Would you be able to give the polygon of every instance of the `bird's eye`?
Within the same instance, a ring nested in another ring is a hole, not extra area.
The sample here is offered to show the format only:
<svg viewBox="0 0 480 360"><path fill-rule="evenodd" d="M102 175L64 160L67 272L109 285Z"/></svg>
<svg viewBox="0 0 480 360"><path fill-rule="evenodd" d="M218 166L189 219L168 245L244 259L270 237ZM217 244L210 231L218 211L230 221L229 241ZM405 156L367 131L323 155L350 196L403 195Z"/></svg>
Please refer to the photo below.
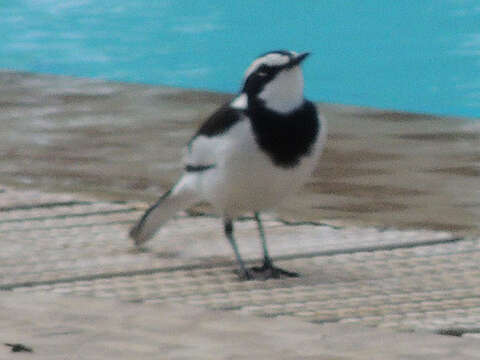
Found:
<svg viewBox="0 0 480 360"><path fill-rule="evenodd" d="M262 64L257 70L257 75L260 77L264 77L268 75L269 73L269 69L266 65Z"/></svg>

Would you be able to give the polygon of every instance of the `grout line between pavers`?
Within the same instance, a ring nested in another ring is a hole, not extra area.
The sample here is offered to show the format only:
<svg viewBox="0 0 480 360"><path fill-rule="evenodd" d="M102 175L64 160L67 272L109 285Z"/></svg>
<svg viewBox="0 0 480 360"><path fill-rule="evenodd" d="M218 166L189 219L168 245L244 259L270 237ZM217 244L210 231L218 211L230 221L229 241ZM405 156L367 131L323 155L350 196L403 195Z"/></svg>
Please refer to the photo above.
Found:
<svg viewBox="0 0 480 360"><path fill-rule="evenodd" d="M194 270L200 270L220 268L233 266L235 261L225 261L212 264L188 264L166 267L155 268L118 272L110 272L70 277L48 280L30 281L0 285L0 291L6 291L13 290L17 288L42 286L77 282L82 281L91 281L103 279L108 279L124 277L132 277L142 275L150 275L159 273ZM359 247L343 249L331 250L275 256L274 260L279 261L283 261L348 254L365 252L386 251L400 249L421 247L452 243L463 241L468 241L468 239L460 237L452 237L452 238L429 240L418 242L407 242L400 244L394 244ZM258 262L258 259L253 259L245 262L249 264Z"/></svg>
<svg viewBox="0 0 480 360"><path fill-rule="evenodd" d="M91 201L65 201L63 202L50 202L34 204L24 205L19 205L8 207L0 207L0 212L6 212L26 210L41 209L45 209L57 207L71 207L79 205L91 205L95 203Z"/></svg>
<svg viewBox="0 0 480 360"><path fill-rule="evenodd" d="M129 225L134 223L134 220L119 220L117 221L112 221L97 223L87 223L68 225L57 226L39 227L20 228L16 229L3 230L2 233L10 233L22 232L41 231L58 230L67 229L84 228L93 227L105 226L124 225Z"/></svg>
<svg viewBox="0 0 480 360"><path fill-rule="evenodd" d="M274 258L277 260L289 260L309 258L324 256L330 256L365 252L388 251L399 249L404 249L437 245L453 243L464 241L468 241L469 239L462 237L452 237L448 238L418 241L403 242L399 244L371 245L371 246L347 248L343 249L337 249L297 254L281 255Z"/></svg>
<svg viewBox="0 0 480 360"><path fill-rule="evenodd" d="M2 220L1 219L0 224L9 223L13 223L35 221L42 221L54 219L63 219L83 217L96 216L100 215L100 216L124 213L136 212L139 209L135 208L127 208L125 209L109 210L90 212L71 214L63 214L47 216L43 216L17 219L19 218L12 219Z"/></svg>

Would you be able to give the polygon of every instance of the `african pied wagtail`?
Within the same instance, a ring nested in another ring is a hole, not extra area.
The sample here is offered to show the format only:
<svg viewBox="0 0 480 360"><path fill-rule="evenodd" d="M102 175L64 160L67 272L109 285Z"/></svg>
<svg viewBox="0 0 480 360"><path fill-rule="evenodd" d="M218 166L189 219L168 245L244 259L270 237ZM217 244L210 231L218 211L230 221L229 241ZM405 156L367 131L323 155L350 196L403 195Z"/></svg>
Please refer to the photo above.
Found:
<svg viewBox="0 0 480 360"><path fill-rule="evenodd" d="M147 210L129 234L137 246L152 238L158 228L180 210L184 209L199 201L208 201L223 218L225 234L233 249L240 268L240 274L243 279L293 277L299 274L274 267L268 251L259 212L274 207L304 184L314 169L326 139L326 121L318 112L313 103L303 97L304 80L300 64L309 54L281 50L267 53L256 59L246 70L242 91L238 96L211 115L188 143L184 160L185 171L177 183ZM233 233L233 220L246 211L254 212L263 248L264 266L247 269L240 255Z"/></svg>

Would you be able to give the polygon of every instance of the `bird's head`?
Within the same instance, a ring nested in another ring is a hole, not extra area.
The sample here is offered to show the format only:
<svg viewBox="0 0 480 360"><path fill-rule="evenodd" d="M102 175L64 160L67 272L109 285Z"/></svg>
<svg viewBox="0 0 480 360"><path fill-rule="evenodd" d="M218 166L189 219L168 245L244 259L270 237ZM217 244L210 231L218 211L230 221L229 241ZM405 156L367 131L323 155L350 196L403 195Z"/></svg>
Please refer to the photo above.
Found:
<svg viewBox="0 0 480 360"><path fill-rule="evenodd" d="M298 53L291 51L280 50L266 53L257 58L248 68L245 73L242 91L242 96L246 96L247 103L259 102L265 107L279 113L288 113L299 107L304 102L303 93L304 84L303 75L300 64L310 53Z"/></svg>

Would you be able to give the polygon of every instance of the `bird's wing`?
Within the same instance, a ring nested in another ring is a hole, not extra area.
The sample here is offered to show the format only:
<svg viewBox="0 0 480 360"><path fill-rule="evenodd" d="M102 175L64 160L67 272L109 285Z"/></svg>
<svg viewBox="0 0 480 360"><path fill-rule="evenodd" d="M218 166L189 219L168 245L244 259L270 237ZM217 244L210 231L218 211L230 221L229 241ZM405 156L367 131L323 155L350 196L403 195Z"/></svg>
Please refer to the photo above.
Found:
<svg viewBox="0 0 480 360"><path fill-rule="evenodd" d="M217 160L217 154L222 153L222 147L227 145L226 136L229 129L242 119L242 112L230 106L230 104L226 104L214 113L204 122L196 133L189 142L186 149L184 158L185 170L188 172L202 171L210 169L216 166Z"/></svg>

